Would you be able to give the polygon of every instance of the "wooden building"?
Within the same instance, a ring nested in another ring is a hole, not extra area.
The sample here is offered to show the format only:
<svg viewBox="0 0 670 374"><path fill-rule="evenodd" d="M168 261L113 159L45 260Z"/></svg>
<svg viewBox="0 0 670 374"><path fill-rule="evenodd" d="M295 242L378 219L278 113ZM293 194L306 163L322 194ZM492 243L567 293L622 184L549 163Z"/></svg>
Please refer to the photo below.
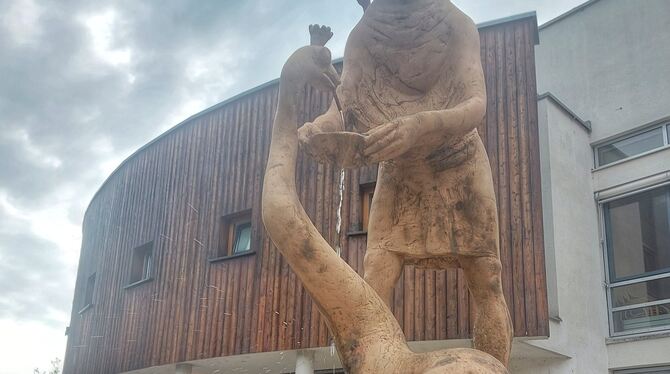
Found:
<svg viewBox="0 0 670 374"><path fill-rule="evenodd" d="M326 347L330 344L328 328L307 294L278 251L271 245L260 220L261 189L278 89L276 80L226 101L192 117L147 144L122 163L105 182L91 202L84 219L82 247L65 361L65 374L120 373L151 367L173 367L179 363L258 353ZM480 25L481 49L488 94L487 118L479 129L489 154L498 198L504 291L512 314L516 337L546 337L549 331L545 280L534 49L539 40L535 13ZM376 166L345 172L340 235L336 234L340 171L301 156L298 167L299 194L307 212L327 240L341 246L341 256L361 275L366 243L365 224L369 200L376 176ZM461 271L418 270L408 265L395 291L393 309L409 340L420 342L470 338L473 323L470 298ZM323 112L331 99L329 94L309 90L302 102L302 121L308 121Z"/></svg>

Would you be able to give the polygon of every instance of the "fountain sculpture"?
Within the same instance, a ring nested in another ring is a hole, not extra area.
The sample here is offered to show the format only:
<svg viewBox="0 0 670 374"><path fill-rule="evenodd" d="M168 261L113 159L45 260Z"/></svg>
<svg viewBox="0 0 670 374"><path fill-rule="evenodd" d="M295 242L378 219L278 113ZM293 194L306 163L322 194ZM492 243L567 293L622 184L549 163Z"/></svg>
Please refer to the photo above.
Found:
<svg viewBox="0 0 670 374"><path fill-rule="evenodd" d="M333 35L328 27L310 25L311 45L298 49L287 61L281 73L278 110L275 119L263 191L263 220L270 237L311 295L331 329L340 358L347 373L506 373L512 338L511 320L502 292L498 240L497 208L488 158L476 128L485 117L486 97L477 30L473 21L447 0L358 0L366 12L347 40L341 80L331 63L331 53L324 45ZM349 267L323 238L306 215L296 193L295 172L299 147L316 159L345 168L380 163L380 169L370 215L364 279ZM411 352L400 327L389 308L393 287L406 263L429 268L461 267L476 305L474 349L455 349L421 353ZM298 100L307 85L334 92L334 100L326 113L298 129Z"/></svg>

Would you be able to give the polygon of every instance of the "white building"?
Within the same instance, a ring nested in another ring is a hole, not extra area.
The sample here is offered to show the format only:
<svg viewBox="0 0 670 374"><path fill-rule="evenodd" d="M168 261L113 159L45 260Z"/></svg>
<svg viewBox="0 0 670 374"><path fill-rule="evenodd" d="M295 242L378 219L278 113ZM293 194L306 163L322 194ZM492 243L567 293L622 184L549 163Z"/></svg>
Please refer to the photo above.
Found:
<svg viewBox="0 0 670 374"><path fill-rule="evenodd" d="M565 357L515 361L513 373L670 373L670 0L592 0L541 26L540 39L536 52L546 249L551 327L551 338L529 343Z"/></svg>

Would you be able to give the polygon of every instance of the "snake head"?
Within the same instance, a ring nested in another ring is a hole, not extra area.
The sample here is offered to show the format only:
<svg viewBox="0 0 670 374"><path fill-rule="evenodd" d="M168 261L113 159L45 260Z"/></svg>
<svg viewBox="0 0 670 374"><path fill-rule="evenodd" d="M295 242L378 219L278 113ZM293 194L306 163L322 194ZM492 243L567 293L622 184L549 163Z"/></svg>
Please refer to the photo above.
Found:
<svg viewBox="0 0 670 374"><path fill-rule="evenodd" d="M334 92L340 82L339 76L332 64L332 58L330 50L325 47L326 42L334 35L328 26L311 25L309 28L311 37L311 45L300 48L288 59L282 71L282 77L293 84L300 86L309 85L323 91L330 91Z"/></svg>

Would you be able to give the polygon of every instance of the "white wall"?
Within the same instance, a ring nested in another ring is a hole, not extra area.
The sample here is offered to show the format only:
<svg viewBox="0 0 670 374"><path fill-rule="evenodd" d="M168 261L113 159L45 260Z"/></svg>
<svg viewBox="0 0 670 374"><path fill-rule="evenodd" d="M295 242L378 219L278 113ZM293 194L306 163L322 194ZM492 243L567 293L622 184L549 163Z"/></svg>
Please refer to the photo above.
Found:
<svg viewBox="0 0 670 374"><path fill-rule="evenodd" d="M536 50L538 93L551 92L583 119L592 121L593 132L589 134L548 98L539 102L543 186L546 234L548 283L555 279L554 309L563 322L551 321L551 339L535 344L562 352L572 358L563 361L527 362L516 373L605 373L609 370L665 364L670 363L670 334L634 338L609 339L608 316L604 283L605 275L597 199L601 195L670 178L670 148L594 171L591 144L665 118L670 118L670 0L600 0L540 30L540 44Z"/></svg>
<svg viewBox="0 0 670 374"><path fill-rule="evenodd" d="M538 93L551 91L581 117L593 121L593 133L590 141L597 141L629 129L669 116L670 86L670 0L601 0L568 17L541 30L540 43L536 50Z"/></svg>
<svg viewBox="0 0 670 374"><path fill-rule="evenodd" d="M558 304L550 326L550 340L531 342L536 346L564 354L570 359L560 360L537 360L523 362L512 368L512 372L521 374L568 373L604 373L608 368L608 358L605 343L608 327L602 255L599 242L597 211L592 191L591 165L582 161L590 158L591 152L588 132L565 113L551 99L547 98L538 102L540 145L543 151L541 155L543 197L544 209L552 214L545 214L548 283L553 282L551 274L555 277L555 292L549 291L550 305Z"/></svg>

